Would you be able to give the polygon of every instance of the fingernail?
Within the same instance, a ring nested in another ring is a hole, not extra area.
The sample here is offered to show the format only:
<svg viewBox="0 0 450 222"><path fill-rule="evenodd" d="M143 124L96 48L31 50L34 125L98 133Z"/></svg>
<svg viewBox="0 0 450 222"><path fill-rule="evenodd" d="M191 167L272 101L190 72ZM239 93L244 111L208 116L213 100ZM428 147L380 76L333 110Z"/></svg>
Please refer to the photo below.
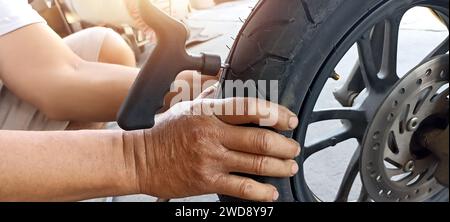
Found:
<svg viewBox="0 0 450 222"><path fill-rule="evenodd" d="M296 153L294 157L298 157L301 153L301 148L299 143L295 140L291 138L289 139L293 142L292 143L296 145L297 147Z"/></svg>
<svg viewBox="0 0 450 222"><path fill-rule="evenodd" d="M301 148L299 147L298 149L295 157L296 157L300 156L301 152Z"/></svg>
<svg viewBox="0 0 450 222"><path fill-rule="evenodd" d="M279 197L279 195L278 191L274 191L273 198L274 201L277 201Z"/></svg>
<svg viewBox="0 0 450 222"><path fill-rule="evenodd" d="M293 130L293 129L297 128L299 122L297 117L291 117L289 120L289 128Z"/></svg>
<svg viewBox="0 0 450 222"><path fill-rule="evenodd" d="M297 163L296 163L292 165L292 175L298 174L296 173L299 171L299 167Z"/></svg>

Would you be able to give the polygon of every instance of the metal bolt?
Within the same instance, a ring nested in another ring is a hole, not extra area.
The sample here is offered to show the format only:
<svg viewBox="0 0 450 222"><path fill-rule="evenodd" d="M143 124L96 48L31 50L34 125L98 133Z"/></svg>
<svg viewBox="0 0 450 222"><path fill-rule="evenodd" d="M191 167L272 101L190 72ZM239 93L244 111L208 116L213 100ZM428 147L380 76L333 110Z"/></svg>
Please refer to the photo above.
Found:
<svg viewBox="0 0 450 222"><path fill-rule="evenodd" d="M414 160L411 160L407 162L404 167L404 171L407 172L412 172L415 168L415 164Z"/></svg>
<svg viewBox="0 0 450 222"><path fill-rule="evenodd" d="M419 119L416 117L413 118L408 121L407 128L407 130L412 132L417 130L419 126Z"/></svg>
<svg viewBox="0 0 450 222"><path fill-rule="evenodd" d="M332 79L336 81L340 80L341 78L341 77L337 72L336 74L335 70L331 76Z"/></svg>

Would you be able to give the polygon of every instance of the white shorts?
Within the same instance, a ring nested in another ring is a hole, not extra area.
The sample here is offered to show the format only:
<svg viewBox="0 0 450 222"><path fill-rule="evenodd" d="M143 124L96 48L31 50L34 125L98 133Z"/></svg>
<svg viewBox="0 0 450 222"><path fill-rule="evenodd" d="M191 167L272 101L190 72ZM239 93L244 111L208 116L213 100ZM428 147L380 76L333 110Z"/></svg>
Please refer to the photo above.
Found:
<svg viewBox="0 0 450 222"><path fill-rule="evenodd" d="M56 121L48 119L47 117L33 106L17 97L13 94L4 86L0 79L0 130L20 130L43 131L65 130L70 123L67 121ZM69 36L64 39L64 42L81 58L87 61L95 62L98 61L100 53L104 40L109 32L114 32L112 29L96 27L94 28L86 29Z"/></svg>

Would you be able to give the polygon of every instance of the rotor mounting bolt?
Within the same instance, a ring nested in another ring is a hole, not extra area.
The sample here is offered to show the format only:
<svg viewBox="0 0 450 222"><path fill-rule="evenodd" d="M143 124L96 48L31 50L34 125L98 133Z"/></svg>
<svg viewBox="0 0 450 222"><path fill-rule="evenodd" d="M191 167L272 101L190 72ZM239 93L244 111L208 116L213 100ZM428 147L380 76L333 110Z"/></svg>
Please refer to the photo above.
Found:
<svg viewBox="0 0 450 222"><path fill-rule="evenodd" d="M407 124L407 130L413 132L417 130L419 126L419 119L417 117L413 117L415 118L410 119Z"/></svg>
<svg viewBox="0 0 450 222"><path fill-rule="evenodd" d="M411 160L407 162L404 167L404 171L406 172L410 172L414 171L415 167L415 163L414 160Z"/></svg>

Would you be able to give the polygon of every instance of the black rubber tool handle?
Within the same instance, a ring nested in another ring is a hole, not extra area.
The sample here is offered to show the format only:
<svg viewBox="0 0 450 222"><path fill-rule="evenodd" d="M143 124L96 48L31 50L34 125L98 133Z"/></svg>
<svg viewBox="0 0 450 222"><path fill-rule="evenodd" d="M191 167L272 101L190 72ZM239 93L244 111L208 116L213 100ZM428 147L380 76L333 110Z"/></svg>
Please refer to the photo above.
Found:
<svg viewBox="0 0 450 222"><path fill-rule="evenodd" d="M188 34L186 27L182 24L154 6L149 0L140 0L139 5L141 17L155 32L158 40L157 46L141 70L128 96L121 108L118 115L118 123L121 128L125 130L132 130L153 128L155 121L155 116L164 105L164 97L169 92L171 84L173 83L179 73L185 70L196 70L206 75L215 75L221 70L221 60L219 56L209 55L203 54L199 56L192 56L187 53L185 44L187 40Z"/></svg>

